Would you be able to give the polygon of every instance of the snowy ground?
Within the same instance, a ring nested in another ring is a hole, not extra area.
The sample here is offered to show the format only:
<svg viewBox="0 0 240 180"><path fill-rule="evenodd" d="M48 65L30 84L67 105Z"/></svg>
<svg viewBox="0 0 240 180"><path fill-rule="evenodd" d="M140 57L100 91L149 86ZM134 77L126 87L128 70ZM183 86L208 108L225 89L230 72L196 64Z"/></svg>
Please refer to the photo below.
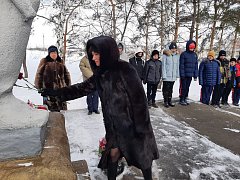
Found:
<svg viewBox="0 0 240 180"><path fill-rule="evenodd" d="M160 109L160 108L156 110L150 110L154 130L157 137L158 146L161 151L163 147L168 145L169 143L178 145L179 141L186 145L184 147L196 152L196 156L200 159L204 159L204 161L199 161L196 157L195 161L191 161L190 165L194 167L190 176L191 179L202 179L201 173L206 173L210 174L206 179L218 179L216 174L220 174L221 179L231 179L230 172L240 172L240 157L231 153L228 150L218 146L207 139L201 136L193 129L184 124L178 122L174 119L166 114ZM63 112L66 118L66 128L68 135L71 151L71 157L72 161L84 159L87 161L92 179L107 179L104 175L97 167L99 159L98 154L98 141L105 135L102 119L102 114L94 114L90 116L87 115L86 104L86 97L72 101L70 101L68 105L69 111ZM32 51L27 51L27 63L29 74L28 80L33 83L36 69L41 58L46 57L46 52ZM13 93L17 97L25 102L29 100L36 104L42 104L42 97L35 91L17 87L14 87ZM72 59L66 63L72 77L72 82L74 83L81 82L82 76L79 70L79 62L80 58L76 56L76 59ZM193 81L190 89L189 98L196 101L199 101L200 87L197 82ZM178 97L178 92L179 82L177 81L174 86L174 97ZM155 174L162 171L161 169L162 165L157 162L157 167L155 167ZM162 100L162 92L157 92L157 100ZM25 82L22 80L18 80L16 84L25 86ZM171 153L175 156L177 156L177 151ZM198 150L199 147L203 147L203 151ZM236 179L240 179L240 175L233 178ZM180 137L176 139L176 133ZM237 133L240 133L238 128ZM125 174L128 171L127 168Z"/></svg>

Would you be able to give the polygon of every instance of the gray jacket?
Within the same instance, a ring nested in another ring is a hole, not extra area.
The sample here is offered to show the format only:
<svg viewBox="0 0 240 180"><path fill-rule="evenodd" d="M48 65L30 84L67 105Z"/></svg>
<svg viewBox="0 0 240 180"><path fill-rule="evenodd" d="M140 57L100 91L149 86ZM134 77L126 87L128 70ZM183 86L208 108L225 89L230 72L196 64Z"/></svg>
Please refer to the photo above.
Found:
<svg viewBox="0 0 240 180"><path fill-rule="evenodd" d="M162 65L160 60L155 60L151 59L149 60L145 63L143 77L143 82L146 83L154 84L158 84L161 78L162 74L162 67L161 67Z"/></svg>
<svg viewBox="0 0 240 180"><path fill-rule="evenodd" d="M163 81L176 81L179 76L179 58L180 58L179 54L172 54L170 50L165 50L163 51L162 62L162 77Z"/></svg>

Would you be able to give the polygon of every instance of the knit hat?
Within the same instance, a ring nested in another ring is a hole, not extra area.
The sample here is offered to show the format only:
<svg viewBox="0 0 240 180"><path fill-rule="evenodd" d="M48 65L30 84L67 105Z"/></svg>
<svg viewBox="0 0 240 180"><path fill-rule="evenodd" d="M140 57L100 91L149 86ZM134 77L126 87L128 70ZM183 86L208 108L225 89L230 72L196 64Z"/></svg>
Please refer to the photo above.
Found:
<svg viewBox="0 0 240 180"><path fill-rule="evenodd" d="M177 49L177 45L176 42L171 42L171 43L169 46L170 51L172 49Z"/></svg>
<svg viewBox="0 0 240 180"><path fill-rule="evenodd" d="M208 52L208 56L213 56L211 57L215 58L215 52L212 50Z"/></svg>
<svg viewBox="0 0 240 180"><path fill-rule="evenodd" d="M189 45L189 49L195 49L195 43L193 42Z"/></svg>
<svg viewBox="0 0 240 180"><path fill-rule="evenodd" d="M232 58L231 57L230 62L234 61L235 63L237 61L236 58Z"/></svg>
<svg viewBox="0 0 240 180"><path fill-rule="evenodd" d="M157 54L159 58L159 51L157 50L153 50L151 54L152 59L153 57L153 56Z"/></svg>
<svg viewBox="0 0 240 180"><path fill-rule="evenodd" d="M57 52L58 55L58 51L57 47L52 45L52 47L51 45L48 49L48 54L50 54L52 52Z"/></svg>
<svg viewBox="0 0 240 180"><path fill-rule="evenodd" d="M226 51L222 50L219 52L219 56L226 56Z"/></svg>

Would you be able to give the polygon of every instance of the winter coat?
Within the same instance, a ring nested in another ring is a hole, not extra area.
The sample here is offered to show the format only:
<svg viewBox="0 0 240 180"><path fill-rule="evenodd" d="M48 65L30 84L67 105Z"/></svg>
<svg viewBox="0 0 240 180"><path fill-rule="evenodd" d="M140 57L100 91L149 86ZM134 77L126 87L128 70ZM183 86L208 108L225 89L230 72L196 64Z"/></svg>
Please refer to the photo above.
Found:
<svg viewBox="0 0 240 180"><path fill-rule="evenodd" d="M222 84L226 84L228 80L231 76L231 74L229 68L229 61L226 59L220 60L219 56L218 58L217 58L220 69L221 75L221 84L224 83Z"/></svg>
<svg viewBox="0 0 240 180"><path fill-rule="evenodd" d="M135 70L136 69L139 76L141 80L143 80L143 76L144 66L145 62L144 64L144 60L143 60L139 57L137 57L137 54L140 52L144 53L143 52L140 48L137 48L135 51L135 56L129 59L129 63L134 66Z"/></svg>
<svg viewBox="0 0 240 180"><path fill-rule="evenodd" d="M189 49L189 45L193 42L196 46L196 42L191 40L189 40L186 44L186 51L183 52L180 56L180 66L179 64L180 76L181 78L188 77L192 77L197 78L198 76L198 59L197 55L194 51L190 51Z"/></svg>
<svg viewBox="0 0 240 180"><path fill-rule="evenodd" d="M240 77L240 63L238 63L235 65L236 69L236 77Z"/></svg>
<svg viewBox="0 0 240 180"><path fill-rule="evenodd" d="M163 81L176 81L179 76L179 58L180 58L179 54L172 54L171 50L165 50L163 51L162 62L162 77Z"/></svg>
<svg viewBox="0 0 240 180"><path fill-rule="evenodd" d="M61 58L58 55L57 60L54 61L49 55L47 57L42 59L39 64L37 70L35 78L35 82L34 82L37 89L47 88L48 89L56 89L68 86L72 85L71 84L71 80L70 75L66 67L62 62ZM44 104L47 104L49 110L51 111L55 111L66 110L67 106L65 102L60 102L56 99L53 97L51 97L50 100L44 100Z"/></svg>
<svg viewBox="0 0 240 180"><path fill-rule="evenodd" d="M236 87L237 84L236 79L236 73L237 69L236 66L230 66L231 78L230 76L231 87Z"/></svg>
<svg viewBox="0 0 240 180"><path fill-rule="evenodd" d="M145 63L143 75L143 81L144 83L157 84L159 83L162 75L162 62L159 60L149 59L151 60L149 60Z"/></svg>
<svg viewBox="0 0 240 180"><path fill-rule="evenodd" d="M89 48L92 46L96 47L99 51L101 59L100 62L100 66L96 66L95 62L92 59L92 54L88 53L89 62L93 71L94 75L82 83L77 84L57 90L58 98L64 101L78 98L86 95L96 90L97 90L101 101L107 141L106 148L102 156L98 167L102 168L106 168L109 155L110 149L118 147L129 165L133 165L141 169L145 169L151 167L152 161L158 158L159 156L157 147L150 120L146 96L141 82L136 71L133 66L126 62L119 60L119 53L117 45L114 39L106 36L102 36L91 39L87 43L87 52L89 52Z"/></svg>
<svg viewBox="0 0 240 180"><path fill-rule="evenodd" d="M91 69L91 67L88 60L86 56L84 56L81 60L79 66L80 69L82 73L83 77L83 81L84 81L89 78L93 75L93 73Z"/></svg>
<svg viewBox="0 0 240 180"><path fill-rule="evenodd" d="M120 55L120 59L124 61L129 62L129 58L127 54L125 52L125 46L123 42L118 42L118 44L121 44L123 48L122 53Z"/></svg>
<svg viewBox="0 0 240 180"><path fill-rule="evenodd" d="M221 76L221 75L218 63L216 60L203 59L201 63L200 62L199 71L199 84L203 86L214 86L218 84L220 84Z"/></svg>

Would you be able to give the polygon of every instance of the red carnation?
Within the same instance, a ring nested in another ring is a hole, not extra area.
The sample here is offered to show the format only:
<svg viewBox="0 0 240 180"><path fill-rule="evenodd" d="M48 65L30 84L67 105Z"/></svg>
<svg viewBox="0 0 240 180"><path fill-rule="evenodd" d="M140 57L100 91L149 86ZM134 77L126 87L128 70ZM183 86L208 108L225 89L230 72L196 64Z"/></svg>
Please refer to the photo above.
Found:
<svg viewBox="0 0 240 180"><path fill-rule="evenodd" d="M23 73L20 72L18 76L18 79L21 79L19 80L23 79Z"/></svg>

